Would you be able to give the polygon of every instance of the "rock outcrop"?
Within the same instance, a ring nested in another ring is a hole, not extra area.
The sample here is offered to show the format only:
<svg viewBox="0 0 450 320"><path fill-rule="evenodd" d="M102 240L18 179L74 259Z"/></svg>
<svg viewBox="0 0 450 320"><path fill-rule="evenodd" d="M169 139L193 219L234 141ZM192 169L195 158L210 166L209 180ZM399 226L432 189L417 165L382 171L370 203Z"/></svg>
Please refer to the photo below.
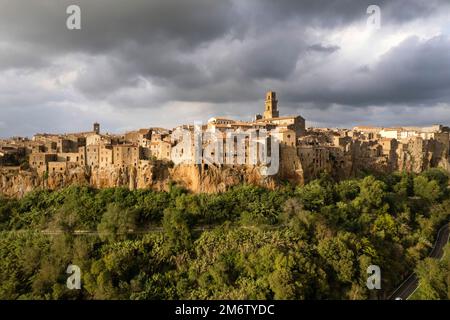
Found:
<svg viewBox="0 0 450 320"><path fill-rule="evenodd" d="M131 190L140 189L167 190L171 181L195 193L211 193L222 192L235 185L245 183L262 186L273 190L284 181L289 181L295 184L303 184L311 179L310 168L305 167L297 155L295 148L281 148L281 160L277 175L269 176L261 175L261 166L241 165L182 165L172 166L169 162L157 160L153 161L147 160L140 162L138 166L112 166L104 168L98 168L82 167L75 164L67 166L65 170L52 172L39 175L36 171L22 170L18 167L0 167L0 194L10 197L21 197L31 191L39 188L53 190L73 185L88 185L96 188L125 187ZM440 167L450 172L448 149L432 141L424 141L420 139L413 139L410 143L395 151L395 157L373 157L360 152L358 147L345 157L345 161L330 161L327 170L337 179L345 179L354 176L358 171L373 172L387 172L398 170L418 173L433 167ZM330 154L330 159L337 158Z"/></svg>
<svg viewBox="0 0 450 320"><path fill-rule="evenodd" d="M24 171L17 168L5 168L0 171L0 193L9 197L21 197L31 191L39 188L44 189L54 190L73 185L88 185L95 188L126 187L132 190L137 189L151 189L159 191L167 190L171 181L195 193L211 193L222 192L235 185L245 183L263 186L272 189L278 185L278 177L266 177L261 175L259 167L242 165L238 166L224 166L220 167L204 165L180 165L173 167L163 162L151 163L136 167L121 167L97 168L89 170L79 167L68 168L65 172L59 172L51 173L40 176L34 171Z"/></svg>
<svg viewBox="0 0 450 320"><path fill-rule="evenodd" d="M28 171L22 171L17 168L2 168L0 171L0 193L8 197L22 197L27 193L33 190L42 186L42 180L38 178L36 174Z"/></svg>

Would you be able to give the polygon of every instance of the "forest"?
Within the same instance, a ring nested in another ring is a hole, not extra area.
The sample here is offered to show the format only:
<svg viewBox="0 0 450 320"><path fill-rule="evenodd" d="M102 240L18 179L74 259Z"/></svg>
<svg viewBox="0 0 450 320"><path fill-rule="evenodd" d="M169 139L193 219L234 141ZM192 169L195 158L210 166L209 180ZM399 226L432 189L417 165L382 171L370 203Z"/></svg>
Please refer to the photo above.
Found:
<svg viewBox="0 0 450 320"><path fill-rule="evenodd" d="M412 271L417 270L421 285L414 299L450 299L450 247L443 261L427 259L439 228L450 221L449 177L444 171L433 169L420 174L396 173L380 176L368 176L337 182L326 175L303 186L286 185L274 190L243 184L219 194L193 194L171 183L169 192L116 188L98 190L83 186L73 186L56 191L37 190L20 199L0 198L0 299L340 299L385 299ZM81 269L81 290L71 290L66 287L66 268L73 263ZM378 265L381 269L381 290L369 290L366 286L368 265Z"/></svg>

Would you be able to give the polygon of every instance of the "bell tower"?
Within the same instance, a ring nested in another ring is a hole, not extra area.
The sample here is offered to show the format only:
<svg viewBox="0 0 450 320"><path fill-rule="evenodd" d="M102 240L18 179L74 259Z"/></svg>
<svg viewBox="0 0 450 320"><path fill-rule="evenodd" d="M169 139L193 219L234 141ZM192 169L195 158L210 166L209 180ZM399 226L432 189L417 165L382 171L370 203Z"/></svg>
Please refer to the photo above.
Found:
<svg viewBox="0 0 450 320"><path fill-rule="evenodd" d="M279 112L277 108L277 105L278 101L276 98L276 92L270 91L266 93L265 108L265 109L263 117L264 119L268 119L275 118L279 117Z"/></svg>
<svg viewBox="0 0 450 320"><path fill-rule="evenodd" d="M96 123L93 124L93 131L97 134L101 133L100 132L100 124L96 122Z"/></svg>

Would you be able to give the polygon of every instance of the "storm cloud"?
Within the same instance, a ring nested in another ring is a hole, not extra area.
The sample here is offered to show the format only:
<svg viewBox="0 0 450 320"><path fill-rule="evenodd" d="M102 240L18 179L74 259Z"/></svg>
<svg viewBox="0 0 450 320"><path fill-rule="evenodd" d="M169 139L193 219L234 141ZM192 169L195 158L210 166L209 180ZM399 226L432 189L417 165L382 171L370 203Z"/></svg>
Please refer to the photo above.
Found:
<svg viewBox="0 0 450 320"><path fill-rule="evenodd" d="M150 0L42 0L0 0L0 137L15 135L30 135L38 131L54 132L84 130L94 121L100 121L106 130L116 132L140 127L157 126L169 127L218 115L247 119L262 109L265 90L278 91L281 114L302 114L311 125L350 126L361 124L393 125L450 123L450 3L445 0L404 0L376 1L381 9L381 25L378 31L367 27L367 8L374 1L356 0L283 0L279 1L259 0ZM80 5L82 30L66 29L66 7L73 4Z"/></svg>

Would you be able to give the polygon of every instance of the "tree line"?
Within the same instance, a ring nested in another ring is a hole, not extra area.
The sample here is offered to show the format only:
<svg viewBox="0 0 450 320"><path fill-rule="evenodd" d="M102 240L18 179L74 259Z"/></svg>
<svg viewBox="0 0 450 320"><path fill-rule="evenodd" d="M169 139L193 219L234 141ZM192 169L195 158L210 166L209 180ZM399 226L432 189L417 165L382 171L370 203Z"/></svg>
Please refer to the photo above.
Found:
<svg viewBox="0 0 450 320"><path fill-rule="evenodd" d="M20 199L0 199L0 299L379 299L386 298L416 266L421 280L439 273L440 280L429 279L421 297L442 298L449 292L448 269L438 266L428 267L429 260L424 260L433 245L437 229L450 219L450 199L447 173L434 168L421 174L397 173L335 182L327 174L303 186L285 185L274 191L250 185L241 185L219 194L193 194L172 184L167 192L115 188L98 190L82 186L73 186L57 191L37 190ZM66 286L68 264L77 264L81 268L82 290L69 290ZM366 286L368 265L379 265L382 273L382 290L368 290ZM90 235L76 235L76 231L93 231ZM430 274L425 271L439 268L445 271ZM47 233L53 230L61 233Z"/></svg>

